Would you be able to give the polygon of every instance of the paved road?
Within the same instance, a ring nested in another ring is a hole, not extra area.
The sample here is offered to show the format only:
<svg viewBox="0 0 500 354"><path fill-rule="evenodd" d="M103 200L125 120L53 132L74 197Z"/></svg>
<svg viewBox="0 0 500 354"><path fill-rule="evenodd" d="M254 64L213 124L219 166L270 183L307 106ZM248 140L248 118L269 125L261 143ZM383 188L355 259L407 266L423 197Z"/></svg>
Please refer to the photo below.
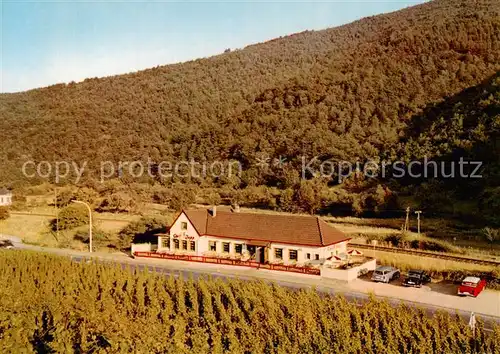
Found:
<svg viewBox="0 0 500 354"><path fill-rule="evenodd" d="M276 283L281 286L293 289L302 289L314 287L318 291L323 293L344 295L347 299L361 303L368 300L372 291L376 297L384 299L395 305L402 303L421 308L429 314L442 310L458 315L466 321L470 318L471 311L462 306L457 308L441 305L449 303L441 299L449 297L454 300L466 303L469 299L473 305L486 301L499 301L498 308L500 308L500 292L490 291L491 297L481 299L482 294L476 299L469 298L465 299L454 296L431 292L425 293L425 289L404 289L400 286L383 284L376 284L362 280L356 281L354 285L314 276L273 271L233 266L224 266L212 264L206 264L169 260L139 258L135 260L122 253L90 253L68 249L52 248L23 244L19 238L8 237L4 235L0 235L13 241L16 248L25 249L41 252L47 252L70 257L75 261L80 262L92 259L104 262L120 263L124 268L129 267L140 269L146 268L151 271L187 278L191 276L195 278L209 275L214 278L236 278L246 280L260 280ZM494 323L500 324L500 316L496 315L496 307L494 303L491 312L476 311L476 315L483 320L487 331L492 331ZM393 294L390 287L409 293L418 300L409 300L408 296L387 296L386 293ZM379 289L383 289L382 293Z"/></svg>

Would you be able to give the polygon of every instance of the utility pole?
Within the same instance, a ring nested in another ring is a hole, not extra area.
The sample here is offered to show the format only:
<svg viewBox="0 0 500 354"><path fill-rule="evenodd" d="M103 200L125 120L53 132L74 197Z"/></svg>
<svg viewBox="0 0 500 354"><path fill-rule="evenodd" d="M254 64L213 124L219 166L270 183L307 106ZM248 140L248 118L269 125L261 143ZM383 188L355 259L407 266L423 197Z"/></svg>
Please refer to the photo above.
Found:
<svg viewBox="0 0 500 354"><path fill-rule="evenodd" d="M57 195L57 185L54 190L54 202L56 218L56 236L58 242L59 240L59 225L58 212Z"/></svg>
<svg viewBox="0 0 500 354"><path fill-rule="evenodd" d="M410 208L409 205L406 209L406 217L405 222L404 231L408 231L409 227L409 218Z"/></svg>
<svg viewBox="0 0 500 354"><path fill-rule="evenodd" d="M415 211L415 212L417 215L417 226L418 224L417 228L419 237L420 235L420 216L422 212L423 211L418 210L420 211Z"/></svg>
<svg viewBox="0 0 500 354"><path fill-rule="evenodd" d="M76 200L71 201L74 203L82 204L86 206L88 210L89 214L89 248L90 248L89 252L92 253L92 211L90 205L85 202Z"/></svg>

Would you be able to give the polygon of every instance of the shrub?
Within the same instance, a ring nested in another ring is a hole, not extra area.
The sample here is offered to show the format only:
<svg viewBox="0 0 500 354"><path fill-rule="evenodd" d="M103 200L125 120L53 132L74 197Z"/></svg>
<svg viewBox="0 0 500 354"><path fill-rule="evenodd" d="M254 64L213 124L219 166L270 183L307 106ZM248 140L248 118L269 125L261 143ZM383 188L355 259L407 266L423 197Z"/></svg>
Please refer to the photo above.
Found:
<svg viewBox="0 0 500 354"><path fill-rule="evenodd" d="M0 207L0 221L8 219L10 216L10 214L8 208L4 207Z"/></svg>
<svg viewBox="0 0 500 354"><path fill-rule="evenodd" d="M464 250L457 247L453 245L446 241L434 239L424 236L416 238L407 233L403 233L391 234L377 239L380 241L389 242L395 247L415 249L426 251L455 253L463 254ZM370 236L371 239L376 238L375 236L371 235Z"/></svg>
<svg viewBox="0 0 500 354"><path fill-rule="evenodd" d="M433 241L429 241L425 240L426 241L421 241L421 243L420 247L425 250L429 251L440 252L448 252L449 250L449 248L442 244L438 242Z"/></svg>
<svg viewBox="0 0 500 354"><path fill-rule="evenodd" d="M322 206L322 197L326 192L326 187L322 180L316 179L310 180L302 181L299 185L295 192L294 196L294 200L299 209L308 213L313 214L317 212Z"/></svg>
<svg viewBox="0 0 500 354"><path fill-rule="evenodd" d="M153 201L159 203L168 205L170 209L178 211L188 206L196 201L196 194L195 189L188 185L184 185L176 184L172 188L168 188L160 189L156 190L153 195Z"/></svg>
<svg viewBox="0 0 500 354"><path fill-rule="evenodd" d="M124 192L118 192L110 195L104 198L101 202L98 209L102 212L109 212L113 213L120 212L130 212L136 209L137 204L134 198L128 194Z"/></svg>
<svg viewBox="0 0 500 354"><path fill-rule="evenodd" d="M212 191L206 198L206 202L211 205L220 205L222 201L222 199L220 195L217 191Z"/></svg>
<svg viewBox="0 0 500 354"><path fill-rule="evenodd" d="M386 237L385 240L391 243L393 247L398 247L404 239L404 235L400 234L391 234Z"/></svg>
<svg viewBox="0 0 500 354"><path fill-rule="evenodd" d="M281 192L279 197L278 198L278 206L281 211L284 211L289 212L294 211L295 205L293 199L294 192L293 189L289 188L290 189L286 189Z"/></svg>
<svg viewBox="0 0 500 354"><path fill-rule="evenodd" d="M189 186L176 186L172 191L171 198L168 204L170 208L177 211L182 209L188 206L196 201L196 193L194 189Z"/></svg>
<svg viewBox="0 0 500 354"><path fill-rule="evenodd" d="M121 248L128 248L131 243L148 243L146 242L156 243L157 241L155 234L167 232L167 226L170 222L169 218L159 217L142 217L140 220L132 222L119 232L118 239L118 246Z"/></svg>
<svg viewBox="0 0 500 354"><path fill-rule="evenodd" d="M27 200L26 196L17 194L14 194L12 197L12 204L10 207L11 210L22 210L26 208L27 204Z"/></svg>
<svg viewBox="0 0 500 354"><path fill-rule="evenodd" d="M98 194L95 190L88 188L79 188L79 189L72 187L68 187L57 191L57 207L63 207L68 206L74 200L78 200L86 202L92 205L96 204L98 200Z"/></svg>
<svg viewBox="0 0 500 354"><path fill-rule="evenodd" d="M51 184L47 183L40 183L42 184L32 186L28 186L25 191L27 195L36 196L45 195L50 192L54 190Z"/></svg>
<svg viewBox="0 0 500 354"><path fill-rule="evenodd" d="M51 222L51 227L53 231L56 231L57 229L62 230L70 229L87 224L89 222L89 218L87 209L83 206L77 205L70 205L60 210L58 217L58 220L54 218Z"/></svg>
<svg viewBox="0 0 500 354"><path fill-rule="evenodd" d="M482 230L482 231L486 239L491 245L493 248L493 243L494 243L498 240L500 240L500 229L495 229L488 227L487 227Z"/></svg>
<svg viewBox="0 0 500 354"><path fill-rule="evenodd" d="M92 233L93 248L99 247L108 246L112 240L112 235L109 233L97 228L93 228ZM77 231L74 236L74 239L82 242L86 244L90 242L88 229L83 229Z"/></svg>

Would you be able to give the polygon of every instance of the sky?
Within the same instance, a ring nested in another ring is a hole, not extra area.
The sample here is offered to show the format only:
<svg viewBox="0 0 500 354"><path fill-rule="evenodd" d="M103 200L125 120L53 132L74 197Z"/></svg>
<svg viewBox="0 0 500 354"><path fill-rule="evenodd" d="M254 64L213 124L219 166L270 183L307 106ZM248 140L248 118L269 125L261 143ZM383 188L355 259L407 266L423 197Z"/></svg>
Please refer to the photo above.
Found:
<svg viewBox="0 0 500 354"><path fill-rule="evenodd" d="M24 0L0 0L1 32L0 92L15 92L73 81L78 82L90 77L99 77L125 73L162 65L185 61L220 54L227 48L233 49L306 30L318 30L351 22L360 18L392 11L425 2L424 0L360 1L250 1L126 1L110 0L106 1Z"/></svg>

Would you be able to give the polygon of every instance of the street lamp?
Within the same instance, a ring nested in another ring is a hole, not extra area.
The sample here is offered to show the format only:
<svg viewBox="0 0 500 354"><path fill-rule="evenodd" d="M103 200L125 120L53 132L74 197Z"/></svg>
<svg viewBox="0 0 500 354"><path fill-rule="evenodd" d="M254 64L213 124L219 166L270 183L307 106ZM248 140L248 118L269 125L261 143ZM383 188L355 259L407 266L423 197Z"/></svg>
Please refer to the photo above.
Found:
<svg viewBox="0 0 500 354"><path fill-rule="evenodd" d="M81 204L85 205L87 207L89 214L89 241L90 253L92 253L92 213L90 205L85 202L76 200L71 201L74 203Z"/></svg>

